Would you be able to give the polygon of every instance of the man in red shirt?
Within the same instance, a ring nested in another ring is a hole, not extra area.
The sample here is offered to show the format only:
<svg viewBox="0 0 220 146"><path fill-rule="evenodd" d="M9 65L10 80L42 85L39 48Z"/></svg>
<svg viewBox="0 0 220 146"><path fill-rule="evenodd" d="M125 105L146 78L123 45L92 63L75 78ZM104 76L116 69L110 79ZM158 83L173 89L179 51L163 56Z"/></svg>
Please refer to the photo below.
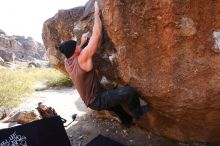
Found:
<svg viewBox="0 0 220 146"><path fill-rule="evenodd" d="M71 40L64 42L58 47L61 53L63 53L67 59L65 61L65 67L75 87L76 88L85 104L92 109L97 110L110 110L116 112L119 116L125 126L129 127L132 122L132 118L139 119L142 114L147 111L147 107L145 105L145 110L140 106L139 95L132 87L128 86L112 90L106 91L102 88L97 75L93 67L92 58L99 46L102 36L102 25L99 14L99 8L97 2L95 2L94 23L92 35L88 43L84 49L83 48L87 40L88 40L85 33L81 39L81 43L79 46L76 41ZM126 103L128 106L129 111L132 115L132 117L125 112L119 104Z"/></svg>

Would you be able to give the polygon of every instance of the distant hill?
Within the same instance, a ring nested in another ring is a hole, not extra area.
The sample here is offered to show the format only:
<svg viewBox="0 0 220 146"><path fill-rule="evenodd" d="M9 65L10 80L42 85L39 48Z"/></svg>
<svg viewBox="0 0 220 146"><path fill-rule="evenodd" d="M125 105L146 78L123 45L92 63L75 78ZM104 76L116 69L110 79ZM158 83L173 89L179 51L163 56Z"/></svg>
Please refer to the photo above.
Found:
<svg viewBox="0 0 220 146"><path fill-rule="evenodd" d="M8 62L9 62L15 59L20 60L26 60L31 61L36 59L39 60L47 60L46 54L46 50L44 46L40 43L36 41L34 41L32 37L28 37L26 38L23 36L14 35L12 36L8 36L4 31L0 29L0 57L4 60Z"/></svg>

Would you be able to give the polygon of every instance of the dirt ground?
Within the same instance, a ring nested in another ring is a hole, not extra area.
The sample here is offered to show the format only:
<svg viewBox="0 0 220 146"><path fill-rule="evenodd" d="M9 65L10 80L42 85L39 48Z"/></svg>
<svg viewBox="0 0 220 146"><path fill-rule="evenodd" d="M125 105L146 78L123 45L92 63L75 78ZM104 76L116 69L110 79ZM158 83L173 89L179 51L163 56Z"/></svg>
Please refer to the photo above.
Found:
<svg viewBox="0 0 220 146"><path fill-rule="evenodd" d="M94 138L100 134L102 135L110 138L127 146L169 146L176 145L171 141L166 139L155 135L150 132L140 128L136 126L134 126L130 128L129 129L120 124L120 122L112 118L99 118L94 112L90 112L85 115L77 118L75 122L71 125L66 128L67 133L71 142L72 146L84 146Z"/></svg>
<svg viewBox="0 0 220 146"><path fill-rule="evenodd" d="M48 106L53 107L61 117L67 119L65 130L66 130L72 146L84 146L94 138L100 134L106 136L127 146L191 146L191 145L182 143L175 142L171 140L158 136L150 132L145 129L142 129L137 126L133 126L129 129L121 125L120 121L113 117L100 115L86 107L80 98L76 90L74 90L71 88L66 88L62 89L52 89L38 92L30 99L24 103L18 108L23 109L34 109L37 105L38 102L42 102ZM73 114L78 114L76 119L73 123L71 118ZM7 127L1 127L1 123L0 124L0 128L7 128ZM201 146L199 145L193 145L194 146ZM2 125L3 126L8 126L6 125Z"/></svg>

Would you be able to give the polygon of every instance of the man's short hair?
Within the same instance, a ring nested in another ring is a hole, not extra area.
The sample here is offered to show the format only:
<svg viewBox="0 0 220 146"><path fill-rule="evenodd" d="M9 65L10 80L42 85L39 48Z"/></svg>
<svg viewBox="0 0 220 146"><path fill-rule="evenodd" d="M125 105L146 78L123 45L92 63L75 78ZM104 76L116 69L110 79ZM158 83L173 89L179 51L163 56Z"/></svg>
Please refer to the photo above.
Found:
<svg viewBox="0 0 220 146"><path fill-rule="evenodd" d="M77 42L73 40L70 40L66 41L62 43L58 46L59 51L64 54L66 58L70 58L74 53L76 48Z"/></svg>

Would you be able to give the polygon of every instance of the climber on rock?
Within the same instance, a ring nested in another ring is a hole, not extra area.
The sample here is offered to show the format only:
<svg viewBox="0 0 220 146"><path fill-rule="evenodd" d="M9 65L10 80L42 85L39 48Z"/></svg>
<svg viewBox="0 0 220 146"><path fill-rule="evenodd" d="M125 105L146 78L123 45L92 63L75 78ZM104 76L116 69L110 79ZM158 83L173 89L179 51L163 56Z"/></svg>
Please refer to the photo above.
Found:
<svg viewBox="0 0 220 146"><path fill-rule="evenodd" d="M126 127L130 127L132 123L133 119L136 120L140 119L144 112L147 112L148 110L147 106L140 106L139 95L133 87L127 86L111 90L106 91L106 90L102 88L97 75L94 69L92 59L93 56L97 50L101 41L102 35L102 23L99 14L99 7L96 1L93 7L95 7L94 18L94 24L92 34L88 42L87 34L82 35L81 42L78 46L76 41L70 40L63 42L58 47L59 51L64 54L66 58L65 63L65 67L75 87L79 93L81 98L88 107L95 110L109 110L114 112L118 115L122 122ZM122 109L121 104L126 103L129 111L132 117Z"/></svg>

